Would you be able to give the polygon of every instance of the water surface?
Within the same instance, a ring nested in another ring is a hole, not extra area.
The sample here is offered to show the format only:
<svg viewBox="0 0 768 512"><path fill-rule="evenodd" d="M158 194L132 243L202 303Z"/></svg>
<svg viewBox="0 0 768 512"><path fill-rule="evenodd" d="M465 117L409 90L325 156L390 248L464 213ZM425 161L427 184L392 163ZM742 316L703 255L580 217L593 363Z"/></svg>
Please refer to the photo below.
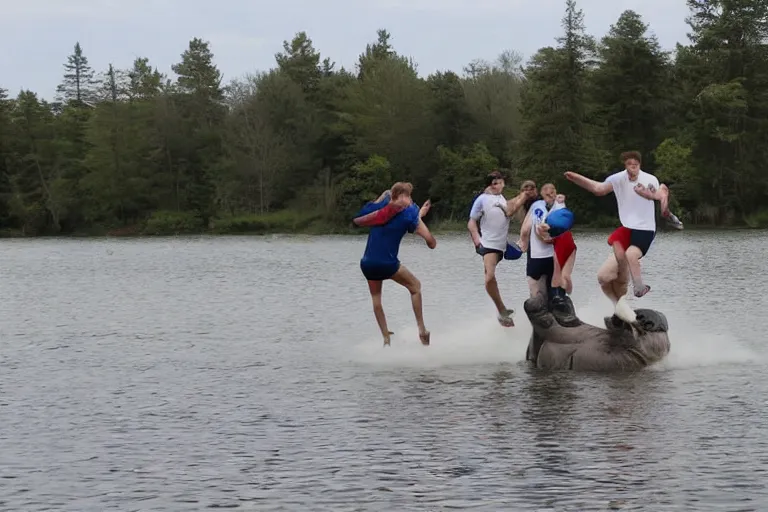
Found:
<svg viewBox="0 0 768 512"><path fill-rule="evenodd" d="M761 293L768 287L765 266L768 234L750 231L722 233L687 231L659 234L643 269L652 293L631 303L662 310L670 321L672 352L661 366L632 375L606 376L532 371L523 360L530 327L521 309L527 293L523 260L501 263L498 274L503 297L518 313L514 330L499 326L483 286L482 265L465 234L440 236L434 252L413 236L405 239L400 258L423 282L425 319L433 334L431 347L420 346L407 292L391 282L385 285L384 304L394 336L392 347L383 350L358 262L366 240L356 237L202 237L137 240L4 240L0 255L2 300L0 314L0 508L13 511L200 510L228 507L238 510L653 510L768 510L768 392L765 342L768 318ZM573 299L583 320L599 324L611 308L596 284L595 272L608 252L604 233L579 234Z"/></svg>

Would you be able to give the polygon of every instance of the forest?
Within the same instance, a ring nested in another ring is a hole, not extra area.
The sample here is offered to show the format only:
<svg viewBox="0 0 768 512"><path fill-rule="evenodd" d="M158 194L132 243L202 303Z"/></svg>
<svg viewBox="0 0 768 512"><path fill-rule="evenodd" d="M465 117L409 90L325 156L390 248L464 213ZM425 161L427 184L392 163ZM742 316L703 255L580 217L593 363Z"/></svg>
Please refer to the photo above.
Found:
<svg viewBox="0 0 768 512"><path fill-rule="evenodd" d="M672 210L690 227L768 227L768 7L766 0L688 0L688 41L664 52L639 14L625 10L600 40L585 32L583 13L574 0L565 1L561 36L524 62L515 50L503 50L494 61L475 60L460 70L445 70L422 77L414 60L398 52L390 34L382 28L360 54L354 69L339 68L313 44L309 34L299 31L275 56L275 67L224 83L209 42L193 38L172 67L174 79L158 71L149 57L136 58L130 69L93 70L79 42L65 63L55 102L41 99L35 91L21 90L15 97L0 84L0 232L4 236L81 235L153 235L193 233L345 232L351 230L351 216L396 181L413 182L415 202L431 199L433 206L425 221L431 226L465 226L471 202L489 171L499 168L507 177L506 197L511 197L524 179L556 183L582 227L609 227L617 224L614 196L596 198L566 181L562 174L569 169L600 180L622 168L619 153L636 149L644 155L642 167L670 186Z"/></svg>

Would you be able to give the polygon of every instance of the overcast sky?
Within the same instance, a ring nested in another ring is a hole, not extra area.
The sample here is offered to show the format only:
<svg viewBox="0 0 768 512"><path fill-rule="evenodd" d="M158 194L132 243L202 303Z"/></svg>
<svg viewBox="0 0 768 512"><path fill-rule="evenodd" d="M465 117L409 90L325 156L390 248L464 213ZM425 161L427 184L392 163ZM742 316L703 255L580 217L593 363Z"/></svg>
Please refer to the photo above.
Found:
<svg viewBox="0 0 768 512"><path fill-rule="evenodd" d="M389 30L396 51L415 58L422 76L434 71L450 69L457 71L476 57L492 61L504 49L517 50L527 59L540 47L554 44L560 33L565 0L143 0L0 0L0 85L14 95L24 87L52 100L63 73L63 64L78 40L95 71L105 70L110 62L118 68L128 68L136 57L145 56L162 72L171 74L170 66L177 62L193 36L209 40L225 82L249 72L274 67L274 54L298 31L306 31L322 55L351 70L366 44L375 40L378 27ZM577 0L584 13L588 33L603 36L624 9L638 11L664 48L673 49L676 42L687 42L686 0Z"/></svg>

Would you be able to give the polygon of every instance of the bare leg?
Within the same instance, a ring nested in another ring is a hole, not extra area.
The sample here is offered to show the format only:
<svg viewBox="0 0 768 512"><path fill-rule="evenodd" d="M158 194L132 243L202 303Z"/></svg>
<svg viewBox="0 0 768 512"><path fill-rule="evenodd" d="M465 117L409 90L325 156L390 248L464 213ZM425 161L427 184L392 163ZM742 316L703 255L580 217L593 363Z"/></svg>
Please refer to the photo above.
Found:
<svg viewBox="0 0 768 512"><path fill-rule="evenodd" d="M537 281L530 277L527 277L527 281L529 286L530 297L533 298L539 295L543 295L546 299L548 296L548 291L546 285L546 276L542 276Z"/></svg>
<svg viewBox="0 0 768 512"><path fill-rule="evenodd" d="M552 279L552 287L555 288L561 287L565 288L564 283L562 272L557 256L553 257L554 263L554 269Z"/></svg>
<svg viewBox="0 0 768 512"><path fill-rule="evenodd" d="M575 265L576 253L575 249L572 254L568 258L566 262L561 271L561 275L562 287L565 288L567 294L571 295L573 287L572 280L571 276Z"/></svg>
<svg viewBox="0 0 768 512"><path fill-rule="evenodd" d="M616 291L614 288L614 282L618 279L619 273L618 263L614 255L610 255L605 261L598 271L597 280L603 292L611 301L615 305L618 301L621 295L617 295Z"/></svg>
<svg viewBox="0 0 768 512"><path fill-rule="evenodd" d="M385 345L390 345L390 337L393 333L388 330L385 313L384 312L382 302L382 293L383 281L374 281L368 280L369 290L372 298L374 314L382 335Z"/></svg>
<svg viewBox="0 0 768 512"><path fill-rule="evenodd" d="M625 267L624 269L620 269L618 277L611 283L613 293L617 298L617 302L626 297L628 291L629 277L627 268Z"/></svg>
<svg viewBox="0 0 768 512"><path fill-rule="evenodd" d="M626 253L624 249L619 242L613 244L614 255L618 265L618 274L621 275L623 271L627 271L627 262Z"/></svg>
<svg viewBox="0 0 768 512"><path fill-rule="evenodd" d="M629 270L632 277L635 297L642 297L651 290L650 286L644 284L642 280L641 271L640 258L642 257L642 253L638 247L634 246L630 246L626 252L626 257Z"/></svg>
<svg viewBox="0 0 768 512"><path fill-rule="evenodd" d="M615 271L610 272L611 277L615 275L613 279L607 281L608 274L598 278L605 294L614 302L615 308L615 314L625 322L632 323L636 322L636 315L626 301L626 296L628 288L629 276L629 269L625 252L622 246L618 242L613 244L615 267L607 262L602 266Z"/></svg>
<svg viewBox="0 0 768 512"><path fill-rule="evenodd" d="M498 261L498 256L495 254L485 254L483 257L485 284L486 291L495 305L499 313L504 313L506 308L502 300L495 275L495 271Z"/></svg>
<svg viewBox="0 0 768 512"><path fill-rule="evenodd" d="M620 267L615 255L611 255L605 261L598 271L598 281L603 292L611 301L615 305L627 294L628 286L628 271L626 266Z"/></svg>
<svg viewBox="0 0 768 512"><path fill-rule="evenodd" d="M496 254L485 254L483 258L485 282L485 287L488 294L497 309L499 321L502 325L509 327L515 326L511 316L512 312L506 308L501 296L495 274L496 268L499 262L499 256Z"/></svg>
<svg viewBox="0 0 768 512"><path fill-rule="evenodd" d="M625 251L619 243L615 243L613 247L618 267L617 272L617 276L612 285L616 296L619 301L627 295L630 276L629 268Z"/></svg>
<svg viewBox="0 0 768 512"><path fill-rule="evenodd" d="M413 311L415 316L419 332L419 336L423 345L428 345L430 335L425 326L423 318L421 283L404 265L400 265L400 267L392 278L392 280L406 288L410 292Z"/></svg>

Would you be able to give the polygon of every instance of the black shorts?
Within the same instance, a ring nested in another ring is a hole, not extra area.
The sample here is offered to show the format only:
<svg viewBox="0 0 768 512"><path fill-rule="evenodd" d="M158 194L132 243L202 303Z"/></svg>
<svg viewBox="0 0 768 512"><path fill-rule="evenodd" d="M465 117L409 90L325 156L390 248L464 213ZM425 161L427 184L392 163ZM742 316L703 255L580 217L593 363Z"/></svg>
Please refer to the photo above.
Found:
<svg viewBox="0 0 768 512"><path fill-rule="evenodd" d="M363 262L361 260L360 265L361 271L366 279L372 281L382 281L390 279L396 274L400 267L400 263L385 263L387 264Z"/></svg>
<svg viewBox="0 0 768 512"><path fill-rule="evenodd" d="M529 251L526 268L526 275L532 279L538 281L542 276L546 276L547 289L551 288L552 276L554 272L554 257L536 258L532 258Z"/></svg>
<svg viewBox="0 0 768 512"><path fill-rule="evenodd" d="M493 249L483 247L481 244L476 247L476 253L480 255L484 258L485 254L496 254L498 261L502 260L504 255L504 251Z"/></svg>
<svg viewBox="0 0 768 512"><path fill-rule="evenodd" d="M655 231L645 230L631 230L630 246L636 246L641 250L642 256L646 255L655 237Z"/></svg>

